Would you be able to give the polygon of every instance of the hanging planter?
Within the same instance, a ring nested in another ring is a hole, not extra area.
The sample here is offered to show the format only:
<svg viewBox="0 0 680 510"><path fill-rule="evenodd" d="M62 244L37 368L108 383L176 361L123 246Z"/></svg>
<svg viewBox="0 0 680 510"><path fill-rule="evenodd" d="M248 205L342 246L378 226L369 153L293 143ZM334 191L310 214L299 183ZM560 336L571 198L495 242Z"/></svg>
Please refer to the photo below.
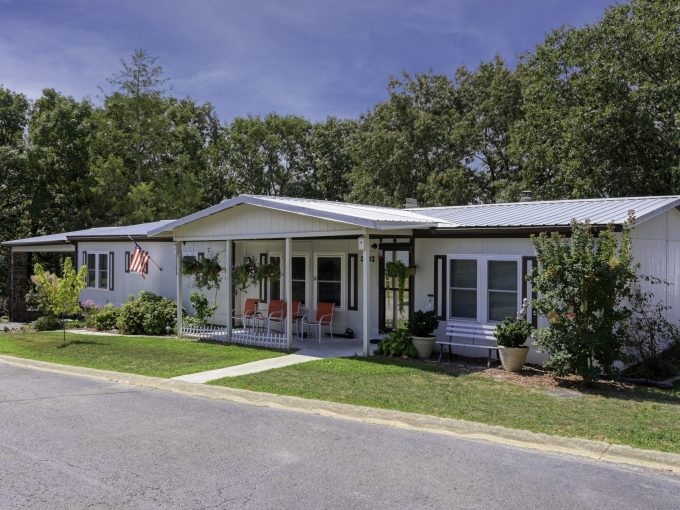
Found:
<svg viewBox="0 0 680 510"><path fill-rule="evenodd" d="M273 280L279 280L281 277L281 272L279 268L275 265L271 263L267 263L258 266L255 272L253 279L253 283L258 283L264 280L270 279Z"/></svg>
<svg viewBox="0 0 680 510"><path fill-rule="evenodd" d="M409 276L413 276L415 274L416 266L408 267L402 261L395 261L386 263L386 273L388 277L395 278L397 279L398 293L398 305L400 313L403 313L404 309L404 303L405 285Z"/></svg>
<svg viewBox="0 0 680 510"><path fill-rule="evenodd" d="M234 267L232 272L232 276L234 284L239 291L245 290L250 284L255 285L267 279L273 280L277 280L281 278L281 271L277 266L271 263L257 264L251 256L245 256L241 264Z"/></svg>
<svg viewBox="0 0 680 510"><path fill-rule="evenodd" d="M234 285L238 291L242 291L246 289L257 271L258 267L252 258L253 257L246 256L240 265L233 266L232 275L232 279Z"/></svg>
<svg viewBox="0 0 680 510"><path fill-rule="evenodd" d="M223 269L219 263L219 255L216 254L210 257L199 258L193 257L183 257L181 267L182 275L193 276L195 286L199 288L205 288L210 289L215 288L219 288L221 281L221 273Z"/></svg>

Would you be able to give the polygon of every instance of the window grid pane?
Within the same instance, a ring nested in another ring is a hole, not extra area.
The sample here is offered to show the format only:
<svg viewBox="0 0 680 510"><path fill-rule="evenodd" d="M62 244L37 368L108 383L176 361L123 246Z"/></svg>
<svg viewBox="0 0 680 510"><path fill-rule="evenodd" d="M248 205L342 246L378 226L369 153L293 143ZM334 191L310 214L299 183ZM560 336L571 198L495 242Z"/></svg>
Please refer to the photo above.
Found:
<svg viewBox="0 0 680 510"><path fill-rule="evenodd" d="M93 288L96 286L96 254L87 254L88 280L88 287Z"/></svg>
<svg viewBox="0 0 680 510"><path fill-rule="evenodd" d="M449 304L451 318L459 318L477 320L477 259L450 259L450 297Z"/></svg>
<svg viewBox="0 0 680 510"><path fill-rule="evenodd" d="M323 256L317 258L317 298L318 302L333 302L338 308L342 306L342 286L341 282L342 272L342 258L339 256Z"/></svg>
<svg viewBox="0 0 680 510"><path fill-rule="evenodd" d="M98 261L98 271L99 277L98 284L98 288L102 289L106 289L108 286L108 254L99 254Z"/></svg>

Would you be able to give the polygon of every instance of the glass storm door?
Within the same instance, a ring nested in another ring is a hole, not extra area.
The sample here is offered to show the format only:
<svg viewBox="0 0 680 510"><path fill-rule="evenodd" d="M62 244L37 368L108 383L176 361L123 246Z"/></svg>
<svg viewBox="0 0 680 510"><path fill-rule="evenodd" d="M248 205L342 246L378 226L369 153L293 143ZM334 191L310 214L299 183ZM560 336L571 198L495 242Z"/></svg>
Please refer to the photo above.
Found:
<svg viewBox="0 0 680 510"><path fill-rule="evenodd" d="M390 331L401 327L405 327L409 315L411 291L410 286L410 277L406 279L404 293L402 310L400 310L399 303L399 297L398 278L387 276L387 263L400 261L407 266L411 266L410 257L410 250L408 244L396 244L394 245L382 245L382 255L380 261L380 329L383 331Z"/></svg>

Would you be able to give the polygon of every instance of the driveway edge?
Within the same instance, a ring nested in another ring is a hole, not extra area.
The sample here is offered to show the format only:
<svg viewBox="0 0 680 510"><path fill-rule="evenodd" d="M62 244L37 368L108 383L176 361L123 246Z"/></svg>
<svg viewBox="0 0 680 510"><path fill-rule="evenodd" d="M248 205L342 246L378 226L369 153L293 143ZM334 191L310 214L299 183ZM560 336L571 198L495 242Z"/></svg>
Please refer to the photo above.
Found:
<svg viewBox="0 0 680 510"><path fill-rule="evenodd" d="M0 361L10 365L90 378L187 395L222 400L271 408L312 414L403 429L409 429L489 442L549 453L566 454L595 460L656 469L680 473L680 455L671 453L640 449L606 442L558 436L456 419L338 403L300 398L225 387L191 383L173 379L168 379L58 364L9 356L0 355Z"/></svg>

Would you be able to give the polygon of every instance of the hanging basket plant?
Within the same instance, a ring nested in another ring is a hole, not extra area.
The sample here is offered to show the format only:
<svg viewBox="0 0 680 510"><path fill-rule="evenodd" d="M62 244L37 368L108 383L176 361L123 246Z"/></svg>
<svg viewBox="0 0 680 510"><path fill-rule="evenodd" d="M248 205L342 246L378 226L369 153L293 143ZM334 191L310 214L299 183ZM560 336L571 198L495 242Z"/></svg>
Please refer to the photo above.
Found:
<svg viewBox="0 0 680 510"><path fill-rule="evenodd" d="M249 256L245 256L241 264L234 266L232 273L232 277L233 283L237 290L241 291L245 290L253 279L258 269L258 267L254 260Z"/></svg>
<svg viewBox="0 0 680 510"><path fill-rule="evenodd" d="M241 264L234 267L232 274L233 281L238 291L244 291L250 284L255 285L267 279L276 280L281 279L281 271L277 266L271 263L257 264L251 256L245 256Z"/></svg>
<svg viewBox="0 0 680 510"><path fill-rule="evenodd" d="M392 262L387 262L386 267L386 273L388 277L395 278L397 279L398 294L398 305L400 313L403 313L404 309L404 298L406 282L409 277L415 274L415 266L411 267L407 266L401 261L396 261Z"/></svg>
<svg viewBox="0 0 680 510"><path fill-rule="evenodd" d="M281 277L281 272L279 268L275 265L271 263L267 263L258 266L254 276L253 283L258 283L264 280L270 279L273 280L279 280Z"/></svg>
<svg viewBox="0 0 680 510"><path fill-rule="evenodd" d="M216 254L210 257L199 258L193 257L183 257L181 267L182 275L193 276L196 288L205 288L210 289L215 288L219 288L221 281L221 273L223 269L219 263L219 255Z"/></svg>

